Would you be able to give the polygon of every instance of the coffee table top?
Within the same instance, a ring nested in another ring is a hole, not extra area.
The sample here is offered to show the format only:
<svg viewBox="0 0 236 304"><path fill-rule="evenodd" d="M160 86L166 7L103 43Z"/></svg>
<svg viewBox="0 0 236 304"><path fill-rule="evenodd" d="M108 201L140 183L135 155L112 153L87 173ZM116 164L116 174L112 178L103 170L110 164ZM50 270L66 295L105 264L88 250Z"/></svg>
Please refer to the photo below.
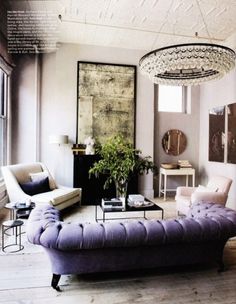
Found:
<svg viewBox="0 0 236 304"><path fill-rule="evenodd" d="M136 205L137 206L131 205L126 199L125 209L122 210L122 208L104 208L104 205L103 207L101 203L100 206L104 213L108 212L123 212L146 211L163 211L163 209L152 201L146 198L145 197L145 202L150 203L150 204L138 206Z"/></svg>

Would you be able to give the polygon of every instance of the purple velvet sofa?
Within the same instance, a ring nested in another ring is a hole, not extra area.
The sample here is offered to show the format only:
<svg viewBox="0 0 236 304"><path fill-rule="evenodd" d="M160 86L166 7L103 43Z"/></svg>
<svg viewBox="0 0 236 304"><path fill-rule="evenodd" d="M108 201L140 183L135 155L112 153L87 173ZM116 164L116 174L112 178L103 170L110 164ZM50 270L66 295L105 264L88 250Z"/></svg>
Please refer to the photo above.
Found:
<svg viewBox="0 0 236 304"><path fill-rule="evenodd" d="M51 285L55 289L59 290L58 284L61 274L76 274L153 268L157 267L217 262L222 270L224 266L223 261L223 249L228 239L236 235L236 212L221 205L210 203L198 203L193 205L187 217L182 219L160 220L138 220L118 222L96 223L67 223L60 220L60 212L51 206L37 207L32 211L27 224L27 237L31 243L43 246L50 258L53 276Z"/></svg>

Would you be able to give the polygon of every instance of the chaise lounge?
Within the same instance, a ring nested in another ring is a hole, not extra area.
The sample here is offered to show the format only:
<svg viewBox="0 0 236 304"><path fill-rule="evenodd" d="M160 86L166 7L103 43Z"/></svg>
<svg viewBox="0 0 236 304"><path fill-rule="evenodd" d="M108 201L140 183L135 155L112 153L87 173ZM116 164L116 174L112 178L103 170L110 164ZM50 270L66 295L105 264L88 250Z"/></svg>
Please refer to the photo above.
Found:
<svg viewBox="0 0 236 304"><path fill-rule="evenodd" d="M59 290L58 284L61 274L77 274L153 268L157 267L218 262L219 270L223 270L224 266L222 257L225 244L230 237L236 236L236 212L219 204L209 203L197 203L192 206L187 217L183 219L159 220L151 220L141 221L135 220L127 222L89 223L67 223L60 220L60 212L51 206L38 207L32 211L27 226L27 235L29 242L43 246L50 259L53 276L51 285L54 289Z"/></svg>
<svg viewBox="0 0 236 304"><path fill-rule="evenodd" d="M79 203L81 199L81 194L82 190L79 188L75 188L65 187L57 184L50 173L46 166L43 163L37 162L36 163L20 164L5 166L1 168L8 195L11 202L19 202L30 201L36 203L36 205L47 205L49 204L55 207L59 210L66 208L76 203Z"/></svg>

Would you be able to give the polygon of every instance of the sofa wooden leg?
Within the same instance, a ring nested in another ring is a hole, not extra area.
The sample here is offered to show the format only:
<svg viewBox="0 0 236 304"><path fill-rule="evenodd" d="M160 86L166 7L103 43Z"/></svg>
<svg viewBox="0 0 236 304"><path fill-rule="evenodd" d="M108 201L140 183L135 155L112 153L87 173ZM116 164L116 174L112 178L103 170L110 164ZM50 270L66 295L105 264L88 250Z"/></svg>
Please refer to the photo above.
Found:
<svg viewBox="0 0 236 304"><path fill-rule="evenodd" d="M51 287L56 290L59 291L61 291L60 286L59 288L58 283L60 279L61 275L57 274L53 274L51 283Z"/></svg>

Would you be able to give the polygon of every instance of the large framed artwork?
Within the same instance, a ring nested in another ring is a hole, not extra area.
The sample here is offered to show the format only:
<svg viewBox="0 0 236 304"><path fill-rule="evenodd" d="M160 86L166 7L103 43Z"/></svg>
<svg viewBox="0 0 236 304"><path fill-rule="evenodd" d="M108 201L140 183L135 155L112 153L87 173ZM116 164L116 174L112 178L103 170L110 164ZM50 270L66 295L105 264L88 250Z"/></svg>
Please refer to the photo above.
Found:
<svg viewBox="0 0 236 304"><path fill-rule="evenodd" d="M227 162L230 163L236 164L236 103L232 103L232 104L227 105L227 120L228 124L227 137Z"/></svg>
<svg viewBox="0 0 236 304"><path fill-rule="evenodd" d="M236 103L232 103L225 106L221 106L216 108L211 109L209 115L209 161L224 162L236 164Z"/></svg>
<svg viewBox="0 0 236 304"><path fill-rule="evenodd" d="M98 142L102 144L110 137L117 134L121 134L133 144L134 144L135 134L135 115L136 93L136 66L102 63L78 61L78 71L77 126L76 135L77 143L84 143L85 138L92 136Z"/></svg>
<svg viewBox="0 0 236 304"><path fill-rule="evenodd" d="M209 161L222 162L224 162L225 146L225 106L221 106L211 109L209 115Z"/></svg>

